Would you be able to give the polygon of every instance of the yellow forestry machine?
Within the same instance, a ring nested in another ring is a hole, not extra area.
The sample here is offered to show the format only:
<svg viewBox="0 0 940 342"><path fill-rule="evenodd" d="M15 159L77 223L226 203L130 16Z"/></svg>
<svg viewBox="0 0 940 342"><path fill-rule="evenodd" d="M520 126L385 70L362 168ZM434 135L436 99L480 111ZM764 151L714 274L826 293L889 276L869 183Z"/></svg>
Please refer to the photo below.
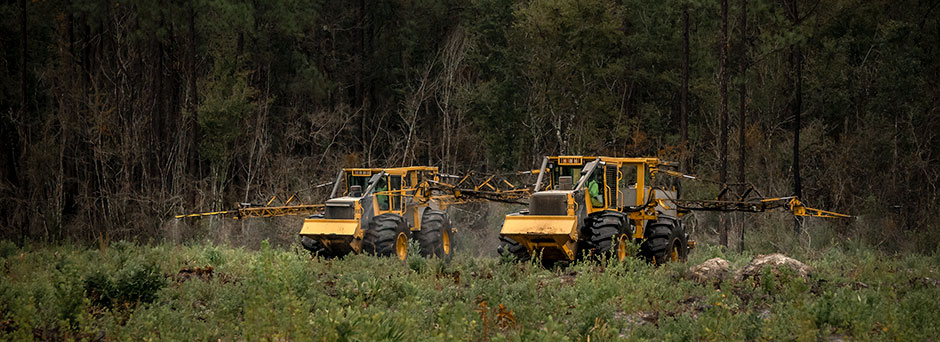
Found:
<svg viewBox="0 0 940 342"><path fill-rule="evenodd" d="M407 254L408 241L413 238L419 242L422 254L429 256L448 257L452 255L451 237L453 233L450 221L439 202L433 199L428 182L439 180L437 167L406 167L389 169L343 169L337 177L330 199L326 201L324 213L313 215L305 219L300 234L303 246L313 253L329 257L336 257L351 253L366 252L384 256L394 255L403 260Z"/></svg>
<svg viewBox="0 0 940 342"><path fill-rule="evenodd" d="M787 207L797 216L850 217L846 215L806 207L796 197L774 198L762 198L751 186L736 199L726 200L728 188L723 189L716 200L679 200L676 184L656 185L656 175L662 175L690 179L696 178L675 171L676 163L664 161L657 158L632 158L577 156L550 156L543 159L527 209L506 216L500 234L499 254L525 260L536 254L540 255L542 262L549 265L557 261L571 261L584 256L598 256L610 253L620 260L627 257L627 243L638 243L640 256L655 264L685 258L694 245L681 219L682 215L692 210L760 212L779 207Z"/></svg>
<svg viewBox="0 0 940 342"><path fill-rule="evenodd" d="M394 256L402 260L407 257L408 241L417 240L422 255L449 258L453 253L452 237L454 230L445 211L446 206L484 200L517 203L529 195L529 188L516 186L501 175L479 176L471 172L461 177L439 173L439 168L428 166L412 166L395 168L347 168L340 171L333 182L324 184L333 186L329 199L323 204L304 205L288 205L293 196L284 205L272 206L274 198L265 205L241 204L239 209L177 216L178 218L226 215L236 218L307 215L299 232L302 246L313 254L325 257L339 257L349 254L367 253L383 256Z"/></svg>

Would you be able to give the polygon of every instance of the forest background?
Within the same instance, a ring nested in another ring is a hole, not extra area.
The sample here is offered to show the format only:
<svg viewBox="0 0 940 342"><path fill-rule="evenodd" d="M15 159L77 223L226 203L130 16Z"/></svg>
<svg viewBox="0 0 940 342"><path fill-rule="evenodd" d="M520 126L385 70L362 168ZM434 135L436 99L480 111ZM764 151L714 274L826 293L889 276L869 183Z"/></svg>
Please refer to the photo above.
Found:
<svg viewBox="0 0 940 342"><path fill-rule="evenodd" d="M273 195L295 194L307 204L324 200L325 193L312 187L330 181L339 167L435 165L450 173L515 171L535 168L543 155L568 154L664 157L684 161L686 171L705 178L752 182L767 195L801 194L811 206L851 213L858 218L823 225L831 240L860 242L891 252L934 252L940 239L940 78L940 1L783 0L545 1L470 0L104 1L15 0L0 4L0 116L0 238L18 241L163 240L174 213L230 208L237 202L264 202ZM708 196L708 189L691 189L687 197ZM794 146L799 150L799 177L795 179ZM201 234L181 234L195 239L213 234L205 226ZM788 221L771 229L793 229Z"/></svg>

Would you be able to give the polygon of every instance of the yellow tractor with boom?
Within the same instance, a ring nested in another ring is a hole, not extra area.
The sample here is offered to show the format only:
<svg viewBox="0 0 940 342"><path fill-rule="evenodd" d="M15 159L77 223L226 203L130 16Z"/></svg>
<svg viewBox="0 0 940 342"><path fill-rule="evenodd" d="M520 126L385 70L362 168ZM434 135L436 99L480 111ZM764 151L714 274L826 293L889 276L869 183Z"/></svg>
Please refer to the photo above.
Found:
<svg viewBox="0 0 940 342"><path fill-rule="evenodd" d="M179 215L177 219L217 216L229 216L239 219L284 216L306 216L300 231L301 245L313 254L325 257L339 257L349 254L367 253L384 256L394 256L402 260L407 257L409 240L417 240L422 256L451 257L453 250L452 237L454 230L445 209L450 205L479 201L493 201L517 203L528 196L531 189L513 184L503 175L481 175L471 172L461 176L441 174L436 166L412 166L393 168L347 168L340 171L333 182L321 184L315 187L333 186L328 200L323 204L291 204L296 196L291 196L284 204L272 205L277 195L264 204L240 203L238 209Z"/></svg>
<svg viewBox="0 0 940 342"><path fill-rule="evenodd" d="M828 218L846 218L852 216L807 207L796 196L765 198L750 184L719 184L722 188L714 200L688 200L679 198L678 179L703 180L675 171L677 163L664 161L657 158L634 158L575 156L551 156L543 158L527 209L506 216L500 234L499 254L525 260L538 253L544 264L550 265L558 261L573 261L580 257L610 255L622 260L627 257L627 243L639 243L639 255L651 263L660 264L685 258L696 243L690 239L681 217L691 211L727 211L760 212L777 208L786 208L796 216L808 216ZM657 180L657 175L670 176L669 181Z"/></svg>
<svg viewBox="0 0 940 342"><path fill-rule="evenodd" d="M676 196L676 190L653 187L656 169L673 164L654 158L632 158L569 156L544 157L528 208L506 216L500 234L499 254L524 259L538 253L544 262L571 261L585 255L598 256L611 253L621 260L627 257L627 243L640 242L640 254L648 260L657 264L669 259L685 258L692 245L673 200Z"/></svg>
<svg viewBox="0 0 940 342"><path fill-rule="evenodd" d="M351 253L367 253L384 256L395 256L403 260L407 257L408 241L412 239L417 240L422 255L446 258L452 255L451 236L453 232L450 221L440 202L434 199L429 184L440 181L437 167L414 166L410 167L379 169L375 168L359 168L343 169L334 182L333 190L322 214L315 214L306 218L299 234L303 247L313 253L327 257L338 257Z"/></svg>

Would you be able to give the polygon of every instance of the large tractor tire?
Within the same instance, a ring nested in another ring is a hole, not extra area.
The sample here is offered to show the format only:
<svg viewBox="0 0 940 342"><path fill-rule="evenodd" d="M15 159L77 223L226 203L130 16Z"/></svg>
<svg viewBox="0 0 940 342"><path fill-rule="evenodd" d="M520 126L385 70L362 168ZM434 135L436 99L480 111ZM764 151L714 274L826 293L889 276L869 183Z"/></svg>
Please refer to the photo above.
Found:
<svg viewBox="0 0 940 342"><path fill-rule="evenodd" d="M649 223L645 235L646 237L640 248L640 254L648 261L658 266L667 262L685 260L687 256L688 248L688 239L680 222L670 219L661 219L657 221Z"/></svg>
<svg viewBox="0 0 940 342"><path fill-rule="evenodd" d="M304 236L300 238L302 247L308 251L313 255L317 255L324 256L327 254L327 250L320 241Z"/></svg>
<svg viewBox="0 0 940 342"><path fill-rule="evenodd" d="M312 256L318 256L329 259L336 258L340 258L348 254L352 249L336 250L332 250L323 245L320 241L306 237L301 237L301 244L303 248L310 252Z"/></svg>
<svg viewBox="0 0 940 342"><path fill-rule="evenodd" d="M516 261L524 262L530 260L531 256L525 246L522 245L516 241L507 237L500 236L497 248L497 254L502 257L506 257ZM525 210L526 211L520 211L511 215L527 215L529 211Z"/></svg>
<svg viewBox="0 0 940 342"><path fill-rule="evenodd" d="M426 209L422 216L421 227L420 231L415 232L415 238L419 243L421 256L430 257L435 256L441 258L449 259L453 254L451 237L453 232L449 219L445 212L431 209Z"/></svg>
<svg viewBox="0 0 940 342"><path fill-rule="evenodd" d="M593 258L599 258L609 256L613 253L619 260L623 260L626 256L625 251L625 247L618 244L629 243L628 230L629 225L626 215L620 212L614 211L603 211L589 216L585 226L582 230L582 234L580 250L580 254ZM616 245L618 250L613 250Z"/></svg>
<svg viewBox="0 0 940 342"><path fill-rule="evenodd" d="M505 256L510 257L518 261L528 261L531 257L528 251L524 246L513 240L509 238L501 236L499 244L497 248L497 253L501 256Z"/></svg>
<svg viewBox="0 0 940 342"><path fill-rule="evenodd" d="M363 237L362 248L364 252L380 256L395 256L401 260L406 260L408 244L411 234L405 221L401 216L394 214L384 214L374 217L369 223L369 227L365 232Z"/></svg>

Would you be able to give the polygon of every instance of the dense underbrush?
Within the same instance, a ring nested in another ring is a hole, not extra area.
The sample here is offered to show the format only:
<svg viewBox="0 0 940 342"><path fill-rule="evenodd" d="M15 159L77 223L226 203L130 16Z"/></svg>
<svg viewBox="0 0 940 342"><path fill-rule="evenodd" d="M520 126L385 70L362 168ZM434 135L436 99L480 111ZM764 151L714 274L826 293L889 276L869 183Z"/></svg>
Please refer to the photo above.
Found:
<svg viewBox="0 0 940 342"><path fill-rule="evenodd" d="M0 340L188 340L405 341L428 340L500 341L567 340L816 340L834 337L867 340L928 340L940 335L940 324L935 321L940 308L940 255L890 256L864 249L847 250L833 249L802 259L816 270L806 279L787 272L767 273L760 277L701 284L685 278L686 269L711 257L723 257L739 269L754 255L722 252L719 248L701 247L685 262L654 268L641 261L578 263L565 268L545 269L533 263L508 263L497 258L470 257L469 253L458 254L451 262L410 258L403 263L393 259L354 255L341 260L314 259L297 248L280 249L264 244L257 251L211 245L166 245L144 246L116 242L109 247L91 249L69 246L28 246L20 248L0 242L3 280L0 284Z"/></svg>

